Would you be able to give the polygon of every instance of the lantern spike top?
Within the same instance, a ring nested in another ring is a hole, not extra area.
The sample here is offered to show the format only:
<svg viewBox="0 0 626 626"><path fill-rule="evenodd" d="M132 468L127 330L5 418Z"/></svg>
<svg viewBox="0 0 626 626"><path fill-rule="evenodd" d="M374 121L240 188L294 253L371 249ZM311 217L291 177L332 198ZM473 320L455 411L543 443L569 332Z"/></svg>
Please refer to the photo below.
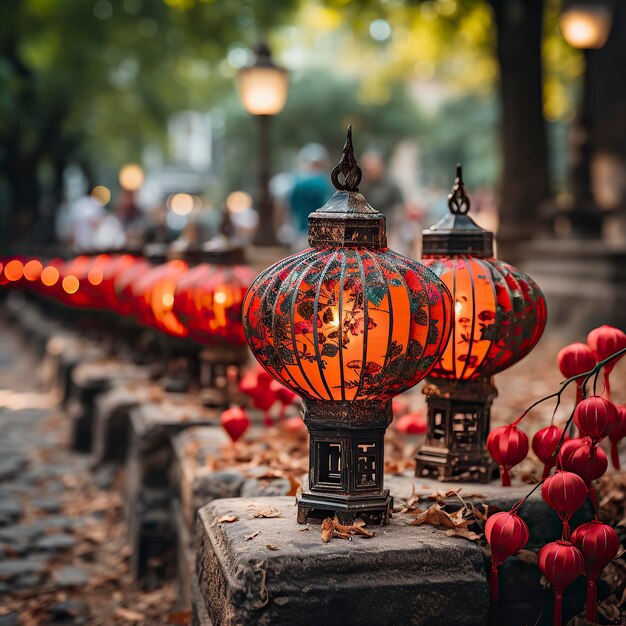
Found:
<svg viewBox="0 0 626 626"><path fill-rule="evenodd" d="M335 188L340 191L358 192L358 186L362 177L362 172L356 161L352 140L352 126L348 124L346 138L341 158L338 164L331 172L331 180ZM341 183L339 177L342 174L344 182Z"/></svg>
<svg viewBox="0 0 626 626"><path fill-rule="evenodd" d="M456 165L456 177L451 192L448 196L448 206L451 213L456 214L468 214L471 204L470 199L466 192L462 176L462 165L458 162Z"/></svg>
<svg viewBox="0 0 626 626"><path fill-rule="evenodd" d="M337 191L323 206L309 215L308 222L309 244L313 247L325 248L330 247L358 247L372 249L383 249L387 247L385 217L371 206L357 189L363 175L355 157L352 139L352 127L348 126L345 143L340 161L331 173L331 180Z"/></svg>
<svg viewBox="0 0 626 626"><path fill-rule="evenodd" d="M445 215L438 223L423 231L423 238L422 257L428 257L473 256L479 258L488 258L493 257L493 233L485 230L478 226L468 214L471 206L471 202L464 185L461 163L457 163L455 180L448 198L449 214Z"/></svg>

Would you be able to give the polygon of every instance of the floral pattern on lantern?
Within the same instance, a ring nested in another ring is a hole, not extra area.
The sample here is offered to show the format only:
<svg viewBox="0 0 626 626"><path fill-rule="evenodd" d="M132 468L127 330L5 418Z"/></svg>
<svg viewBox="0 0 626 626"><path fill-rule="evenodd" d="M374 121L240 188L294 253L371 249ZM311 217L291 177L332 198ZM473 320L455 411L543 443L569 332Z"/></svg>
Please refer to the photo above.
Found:
<svg viewBox="0 0 626 626"><path fill-rule="evenodd" d="M445 283L452 293L455 315L455 322L449 342L441 359L431 373L432 377L468 380L493 375L511 366L529 353L539 340L545 328L547 317L546 303L542 292L533 280L511 265L493 258L484 259L468 256L461 256L453 258L423 258L423 263L432 269Z"/></svg>
<svg viewBox="0 0 626 626"><path fill-rule="evenodd" d="M305 398L324 401L383 400L391 398L417 384L434 365L449 332L450 294L432 272L416 262L388 250L368 250L357 248L308 249L274 265L256 278L244 301L245 331L254 354L266 370L287 387Z"/></svg>

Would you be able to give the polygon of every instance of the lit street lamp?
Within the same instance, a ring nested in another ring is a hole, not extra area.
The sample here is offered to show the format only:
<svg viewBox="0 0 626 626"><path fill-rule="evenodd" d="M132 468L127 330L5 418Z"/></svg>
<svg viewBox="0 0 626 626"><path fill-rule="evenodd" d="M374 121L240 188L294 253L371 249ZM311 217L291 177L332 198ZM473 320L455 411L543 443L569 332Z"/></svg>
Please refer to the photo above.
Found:
<svg viewBox="0 0 626 626"><path fill-rule="evenodd" d="M257 209L260 217L259 226L255 238L255 244L262 246L277 245L273 211L273 205L269 189L269 181L271 173L270 136L270 118L281 112L286 102L288 90L288 75L286 70L276 65L273 61L269 47L264 43L259 43L255 51L256 58L253 64L240 70L238 76L239 95L244 108L248 113L257 117L259 126L259 151L258 156L259 178L259 187L257 201Z"/></svg>
<svg viewBox="0 0 626 626"><path fill-rule="evenodd" d="M574 235L584 238L600 238L602 233L602 216L596 204L592 191L591 171L592 147L589 136L590 131L589 106L590 92L586 68L590 50L602 48L608 39L612 23L612 13L608 5L600 0L573 0L564 4L560 19L560 29L565 40L573 47L583 50L585 57L585 67L580 107L575 124L573 138L570 187L573 199L573 205L568 213Z"/></svg>

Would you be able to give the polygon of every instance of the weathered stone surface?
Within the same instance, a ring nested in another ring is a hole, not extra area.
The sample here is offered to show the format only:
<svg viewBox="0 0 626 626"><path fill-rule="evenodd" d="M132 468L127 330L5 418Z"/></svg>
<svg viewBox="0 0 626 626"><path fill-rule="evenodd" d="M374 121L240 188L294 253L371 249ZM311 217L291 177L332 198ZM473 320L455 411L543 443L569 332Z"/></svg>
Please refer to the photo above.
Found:
<svg viewBox="0 0 626 626"><path fill-rule="evenodd" d="M76 543L76 539L71 535L63 533L46 536L40 539L35 543L35 547L39 550L53 552L63 551L72 548Z"/></svg>
<svg viewBox="0 0 626 626"><path fill-rule="evenodd" d="M35 558L25 558L23 559L7 559L1 562L0 563L0 579L11 579L20 576L26 575L39 574L43 572L46 566L46 560Z"/></svg>
<svg viewBox="0 0 626 626"><path fill-rule="evenodd" d="M89 576L87 572L79 567L70 566L66 566L58 569L53 572L52 577L54 582L57 586L64 587L82 586L89 582Z"/></svg>
<svg viewBox="0 0 626 626"><path fill-rule="evenodd" d="M484 624L487 616L488 592L481 550L475 543L447 537L442 531L426 526L410 527L395 518L387 527L377 528L374 538L349 541L335 540L328 544L322 543L319 526L310 525L308 533L297 522L293 497L278 498L234 499L217 500L199 511L198 546L198 581L209 617L216 626L236 624L308 625L358 623L383 625L410 624ZM271 506L280 510L282 518L254 519L250 506L262 508ZM238 516L238 522L220 525L217 520L225 514ZM195 623L199 624L198 607L194 603ZM257 531L261 532L249 541L244 539Z"/></svg>
<svg viewBox="0 0 626 626"><path fill-rule="evenodd" d="M125 515L128 524L129 542L133 549L131 560L131 571L136 578L147 574L149 561L155 560L175 544L174 528L171 520L170 501L173 496L170 480L170 472L173 458L172 439L178 433L192 426L215 424L219 414L193 402L193 397L185 395L189 400L189 404L182 404L182 398L177 405L167 400L158 405L151 403L138 405L131 412L131 429L126 471Z"/></svg>

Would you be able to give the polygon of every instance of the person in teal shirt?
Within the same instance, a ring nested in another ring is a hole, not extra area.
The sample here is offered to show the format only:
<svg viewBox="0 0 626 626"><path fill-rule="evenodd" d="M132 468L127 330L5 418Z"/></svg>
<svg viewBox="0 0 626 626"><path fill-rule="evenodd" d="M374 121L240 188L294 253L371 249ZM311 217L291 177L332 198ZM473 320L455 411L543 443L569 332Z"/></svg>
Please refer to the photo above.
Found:
<svg viewBox="0 0 626 626"><path fill-rule="evenodd" d="M297 176L289 200L293 226L295 230L297 248L301 244L306 245L305 239L307 234L309 214L324 205L331 195L333 190L331 186L328 168L328 155L326 149L319 144L308 144L299 152L299 159L303 171Z"/></svg>

